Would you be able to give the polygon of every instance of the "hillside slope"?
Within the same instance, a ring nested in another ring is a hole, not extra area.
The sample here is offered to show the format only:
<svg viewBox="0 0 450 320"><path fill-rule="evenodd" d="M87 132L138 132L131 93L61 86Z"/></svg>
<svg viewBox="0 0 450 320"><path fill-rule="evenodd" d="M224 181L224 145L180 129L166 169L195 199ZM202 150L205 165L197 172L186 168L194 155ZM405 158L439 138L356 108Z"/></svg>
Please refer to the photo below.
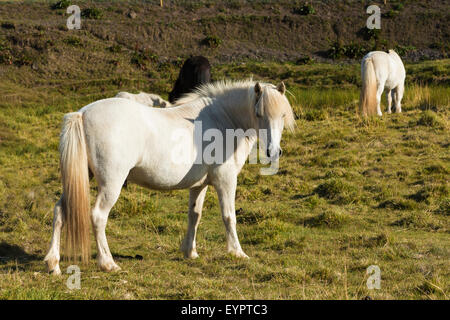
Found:
<svg viewBox="0 0 450 320"><path fill-rule="evenodd" d="M65 9L52 8L56 1L0 2L0 76L12 78L18 77L25 82L31 80L25 72L22 76L15 69L12 76L9 65L32 67L40 79L73 79L103 77L116 71L125 76L139 72L145 77L152 78L154 73L165 72L168 66L177 65L188 56L194 54L206 55L214 64L253 60L264 61L270 60L308 63L311 59L319 61L341 61L349 58L358 59L366 52L373 49L397 48L406 60L413 61L446 57L448 53L450 33L448 22L450 5L448 1L391 1L385 6L382 1L378 1L383 13L381 33L371 34L364 30L367 17L364 1L310 1L314 12L304 15L304 2L280 1L164 1L164 8L159 7L159 1L71 1L82 8L82 30L67 30L66 23L68 16ZM159 68L149 67L149 63L157 63Z"/></svg>

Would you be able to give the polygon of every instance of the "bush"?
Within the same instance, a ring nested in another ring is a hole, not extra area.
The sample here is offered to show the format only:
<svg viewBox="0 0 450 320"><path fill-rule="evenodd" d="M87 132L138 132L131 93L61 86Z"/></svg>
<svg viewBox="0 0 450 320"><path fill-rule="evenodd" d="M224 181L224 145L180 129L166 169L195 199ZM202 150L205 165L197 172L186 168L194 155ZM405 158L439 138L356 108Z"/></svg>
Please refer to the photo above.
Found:
<svg viewBox="0 0 450 320"><path fill-rule="evenodd" d="M300 57L300 58L296 60L295 64L298 65L305 65L310 64L314 62L314 58L313 58L309 56L303 56L305 57Z"/></svg>
<svg viewBox="0 0 450 320"><path fill-rule="evenodd" d="M401 3L393 3L392 5L392 9L396 11L400 11L403 9L404 5Z"/></svg>
<svg viewBox="0 0 450 320"><path fill-rule="evenodd" d="M51 9L54 10L61 9L65 9L70 6L70 4L69 0L61 0L51 5Z"/></svg>
<svg viewBox="0 0 450 320"><path fill-rule="evenodd" d="M397 45L394 50L401 56L403 56L409 52L416 50L416 47L412 46L407 46Z"/></svg>
<svg viewBox="0 0 450 320"><path fill-rule="evenodd" d="M13 23L7 22L3 22L1 25L2 28L5 29L15 29L15 25Z"/></svg>
<svg viewBox="0 0 450 320"><path fill-rule="evenodd" d="M219 47L222 43L222 41L218 36L214 35L209 35L204 39L202 40L202 44L207 46L211 48L215 48Z"/></svg>
<svg viewBox="0 0 450 320"><path fill-rule="evenodd" d="M328 57L336 60L345 57L352 59L359 58L363 57L366 51L367 53L368 49L361 44L353 43L351 43L346 45L342 45L342 44L338 42L333 42L335 43L332 43L331 47L328 52Z"/></svg>
<svg viewBox="0 0 450 320"><path fill-rule="evenodd" d="M367 41L372 40L379 40L380 38L381 33L381 29L369 29L366 27L362 27L357 33L357 35Z"/></svg>
<svg viewBox="0 0 450 320"><path fill-rule="evenodd" d="M314 14L315 12L315 10L312 5L308 4L305 4L305 5L298 7L293 8L292 12L295 14L304 15Z"/></svg>
<svg viewBox="0 0 450 320"><path fill-rule="evenodd" d="M387 12L383 14L382 15L383 18L393 18L398 15L399 12L395 10L392 9Z"/></svg>
<svg viewBox="0 0 450 320"><path fill-rule="evenodd" d="M120 53L122 50L122 46L118 44L115 44L108 48L110 52L115 53Z"/></svg>
<svg viewBox="0 0 450 320"><path fill-rule="evenodd" d="M69 37L65 39L64 38L64 42L69 45L77 47L81 47L82 45L81 39L77 37Z"/></svg>
<svg viewBox="0 0 450 320"><path fill-rule="evenodd" d="M92 19L99 19L102 17L102 13L100 9L96 8L86 8L88 9L83 9L81 12L81 16L85 18Z"/></svg>

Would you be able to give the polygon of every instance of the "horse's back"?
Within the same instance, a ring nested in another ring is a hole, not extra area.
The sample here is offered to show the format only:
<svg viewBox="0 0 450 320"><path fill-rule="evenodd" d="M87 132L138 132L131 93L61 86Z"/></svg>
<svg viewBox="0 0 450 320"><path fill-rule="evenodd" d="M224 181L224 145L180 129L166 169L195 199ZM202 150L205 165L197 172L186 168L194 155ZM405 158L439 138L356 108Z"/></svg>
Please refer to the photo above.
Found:
<svg viewBox="0 0 450 320"><path fill-rule="evenodd" d="M181 117L175 116L176 108L161 109L146 106L131 100L116 98L111 98L95 102L81 109L89 154L89 164L96 177L100 176L100 180L108 180L124 174L127 180L154 189L166 189L191 186L201 179L206 173L202 168L192 168L192 162L190 158L177 164L172 163L172 149L190 148L186 145L193 142L193 138L189 139L187 132L192 133L193 123ZM184 141L178 136L175 141L172 135L180 129L188 129L183 132Z"/></svg>
<svg viewBox="0 0 450 320"><path fill-rule="evenodd" d="M396 55L396 57L383 51L372 51L365 56L362 61L362 69L364 64L367 59L371 58L373 63L377 79L376 81L385 82L387 87L391 88L395 87L400 84L400 82L404 81L405 75L405 70L400 58Z"/></svg>
<svg viewBox="0 0 450 320"><path fill-rule="evenodd" d="M81 109L88 147L93 161L99 160L94 158L98 155L105 159L119 159L124 165L129 166L137 162L141 156L143 148L149 143L157 143L156 133L164 126L163 119L156 111L161 109L152 108L131 100L119 98L111 98L94 102Z"/></svg>

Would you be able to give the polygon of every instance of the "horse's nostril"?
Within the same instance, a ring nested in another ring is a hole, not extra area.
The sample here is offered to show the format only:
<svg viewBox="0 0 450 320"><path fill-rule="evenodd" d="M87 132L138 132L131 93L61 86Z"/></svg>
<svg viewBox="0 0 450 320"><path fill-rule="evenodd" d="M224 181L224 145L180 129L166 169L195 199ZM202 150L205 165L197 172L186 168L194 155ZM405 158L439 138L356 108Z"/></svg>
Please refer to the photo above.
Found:
<svg viewBox="0 0 450 320"><path fill-rule="evenodd" d="M270 155L270 150L268 149L266 149L266 154L268 158L272 157Z"/></svg>
<svg viewBox="0 0 450 320"><path fill-rule="evenodd" d="M283 152L281 148L279 150L279 155L281 158L281 156Z"/></svg>

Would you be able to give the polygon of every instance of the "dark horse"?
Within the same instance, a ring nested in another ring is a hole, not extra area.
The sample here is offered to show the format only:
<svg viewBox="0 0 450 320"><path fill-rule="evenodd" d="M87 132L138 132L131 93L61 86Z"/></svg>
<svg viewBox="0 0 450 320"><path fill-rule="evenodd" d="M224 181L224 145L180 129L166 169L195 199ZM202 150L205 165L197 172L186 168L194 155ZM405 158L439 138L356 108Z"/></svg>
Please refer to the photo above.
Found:
<svg viewBox="0 0 450 320"><path fill-rule="evenodd" d="M185 61L181 69L177 80L172 91L169 94L169 102L174 103L178 99L184 94L192 91L198 86L202 84L207 83L211 81L211 67L208 59L202 56L197 56L189 58Z"/></svg>

